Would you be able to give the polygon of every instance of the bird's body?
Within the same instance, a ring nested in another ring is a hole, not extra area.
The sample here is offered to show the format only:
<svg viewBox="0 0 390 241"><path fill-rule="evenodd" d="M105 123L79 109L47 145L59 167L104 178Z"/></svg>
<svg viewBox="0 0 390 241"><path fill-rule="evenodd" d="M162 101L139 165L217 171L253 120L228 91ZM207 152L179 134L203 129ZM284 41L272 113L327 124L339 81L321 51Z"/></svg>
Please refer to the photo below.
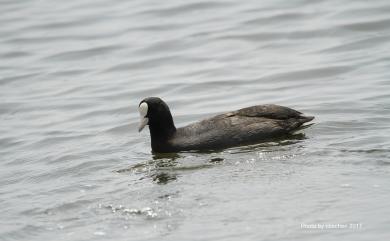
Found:
<svg viewBox="0 0 390 241"><path fill-rule="evenodd" d="M208 150L225 148L234 146L254 143L288 134L296 130L305 123L310 121L315 117L308 117L304 116L299 112L290 108L276 105L260 105L249 107L219 115L176 129L168 107L161 99L154 97L150 97L140 103L147 103L149 111L147 116L149 121L148 123L151 134L152 150L155 152L173 152L193 150ZM164 119L170 117L170 120L164 122Z"/></svg>

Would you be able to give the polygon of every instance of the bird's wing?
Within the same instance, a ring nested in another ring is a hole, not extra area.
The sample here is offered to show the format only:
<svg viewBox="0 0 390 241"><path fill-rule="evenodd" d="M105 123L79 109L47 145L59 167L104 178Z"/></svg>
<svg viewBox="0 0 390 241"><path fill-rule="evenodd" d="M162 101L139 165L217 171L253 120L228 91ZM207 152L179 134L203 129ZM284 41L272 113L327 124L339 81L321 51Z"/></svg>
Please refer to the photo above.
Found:
<svg viewBox="0 0 390 241"><path fill-rule="evenodd" d="M283 120L291 118L301 118L301 112L292 109L287 107L271 104L267 105L259 105L245 108L235 111L228 113L228 115L233 116L258 117L273 119Z"/></svg>

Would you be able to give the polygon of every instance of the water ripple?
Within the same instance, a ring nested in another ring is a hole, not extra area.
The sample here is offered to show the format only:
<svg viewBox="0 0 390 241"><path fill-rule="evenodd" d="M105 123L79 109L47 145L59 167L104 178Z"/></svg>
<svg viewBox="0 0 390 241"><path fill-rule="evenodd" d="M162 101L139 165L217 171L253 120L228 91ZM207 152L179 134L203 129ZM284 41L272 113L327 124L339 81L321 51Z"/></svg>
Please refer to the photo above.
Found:
<svg viewBox="0 0 390 241"><path fill-rule="evenodd" d="M376 229L364 229L358 232L342 230L347 239L361 239L362 234L373 239L383 239L387 233L390 214L388 210L389 138L390 121L389 68L390 5L388 0L366 1L229 1L178 1L72 0L61 2L55 0L23 1L3 0L0 5L0 131L1 237L7 240L75 239L95 240L99 238L116 240L203 239L287 240L292 236L300 240L308 240L315 236L302 232L299 222L361 222ZM256 145L206 153L191 152L174 155L156 155L151 152L148 131L137 133L139 101L148 96L160 96L170 105L177 127L223 112L261 103L273 103L289 106L316 117L314 125L295 137ZM339 231L320 234L335 239Z"/></svg>

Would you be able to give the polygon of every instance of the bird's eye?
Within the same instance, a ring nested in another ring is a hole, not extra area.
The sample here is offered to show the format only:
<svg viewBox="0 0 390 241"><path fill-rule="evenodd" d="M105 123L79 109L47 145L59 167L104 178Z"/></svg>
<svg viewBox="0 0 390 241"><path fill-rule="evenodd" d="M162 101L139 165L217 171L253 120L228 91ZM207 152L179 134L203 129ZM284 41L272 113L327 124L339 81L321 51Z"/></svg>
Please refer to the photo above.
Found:
<svg viewBox="0 0 390 241"><path fill-rule="evenodd" d="M147 115L148 111L148 104L144 102L140 104L139 108L139 112L141 116L141 117L145 117Z"/></svg>

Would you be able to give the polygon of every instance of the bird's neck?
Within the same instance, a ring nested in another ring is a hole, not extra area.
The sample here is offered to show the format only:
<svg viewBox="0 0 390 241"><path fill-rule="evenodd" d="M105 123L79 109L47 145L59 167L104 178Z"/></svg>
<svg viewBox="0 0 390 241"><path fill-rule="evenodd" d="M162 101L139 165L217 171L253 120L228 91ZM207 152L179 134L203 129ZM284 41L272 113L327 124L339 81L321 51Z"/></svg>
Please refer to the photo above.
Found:
<svg viewBox="0 0 390 241"><path fill-rule="evenodd" d="M160 140L160 141L164 140L168 140L176 131L176 129L174 125L167 127L169 126L159 125L149 125L150 132L152 139Z"/></svg>
<svg viewBox="0 0 390 241"><path fill-rule="evenodd" d="M150 132L152 141L153 140L155 140L159 142L163 142L167 141L173 136L176 131L176 128L173 121L172 115L169 112L167 115L157 120L152 121L149 125Z"/></svg>

